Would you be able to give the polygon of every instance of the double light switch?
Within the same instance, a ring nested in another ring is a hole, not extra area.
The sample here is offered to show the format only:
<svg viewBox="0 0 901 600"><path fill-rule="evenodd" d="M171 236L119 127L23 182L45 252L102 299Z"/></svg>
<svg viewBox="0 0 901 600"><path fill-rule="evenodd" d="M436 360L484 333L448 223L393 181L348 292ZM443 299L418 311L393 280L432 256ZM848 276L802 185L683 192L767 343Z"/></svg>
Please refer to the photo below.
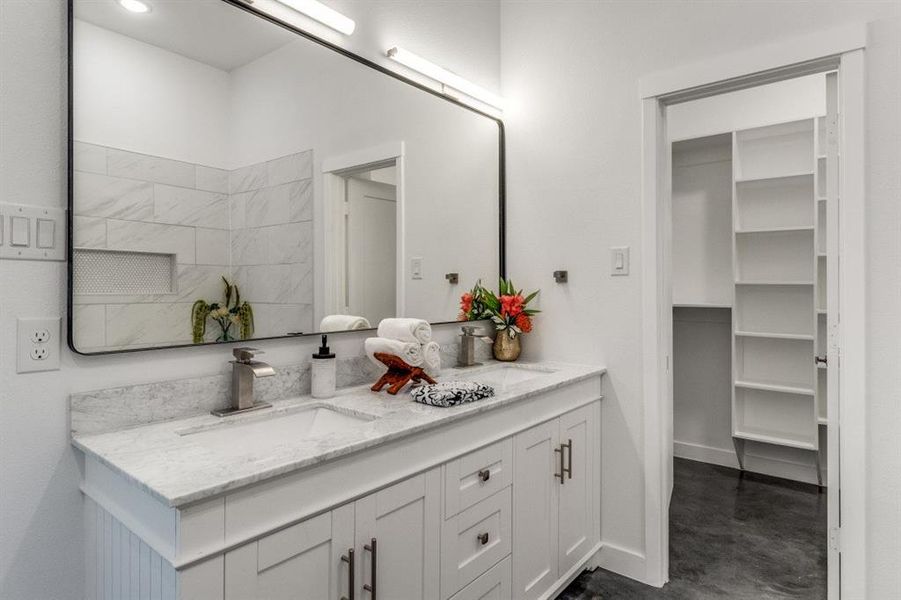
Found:
<svg viewBox="0 0 901 600"><path fill-rule="evenodd" d="M0 204L0 258L7 259L42 260L65 260L65 211L61 209L12 204Z"/></svg>

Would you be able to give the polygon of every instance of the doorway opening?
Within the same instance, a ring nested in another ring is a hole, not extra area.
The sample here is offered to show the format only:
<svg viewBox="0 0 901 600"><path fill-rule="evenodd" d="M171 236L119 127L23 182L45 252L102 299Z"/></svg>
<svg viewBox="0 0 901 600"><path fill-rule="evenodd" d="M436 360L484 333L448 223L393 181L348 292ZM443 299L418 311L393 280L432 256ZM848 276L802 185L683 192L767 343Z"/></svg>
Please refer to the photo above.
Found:
<svg viewBox="0 0 901 600"><path fill-rule="evenodd" d="M826 355L829 310L828 277L830 226L827 216L829 167L828 115L838 107L835 71L793 78L666 106L670 169L670 257L672 312L667 336L672 342L672 454L675 458L669 511L671 547L692 548L694 537L710 536L713 553L684 551L670 558L671 586L684 585L681 575L703 569L710 575L707 584L735 597L770 589L788 591L797 598L825 598L827 585L827 506L826 497L828 364ZM745 549L741 556L725 551L734 544ZM743 577L716 577L738 571ZM699 506L706 517L697 519ZM783 560L788 553L799 559Z"/></svg>
<svg viewBox="0 0 901 600"><path fill-rule="evenodd" d="M840 31L813 35L798 39L645 77L641 82L643 135L642 170L642 209L643 364L645 409L645 582L662 587L670 578L669 512L673 480L673 270L672 159L667 116L668 106L823 72L835 88L827 96L825 157L818 153L811 168L793 175L810 175L827 190L826 201L810 198L816 219L825 210L825 239L817 235L817 223L806 225L802 237L814 247L804 260L777 261L766 254L800 243L796 240L768 243L753 239L763 234L773 237L789 233L781 230L752 232L757 226L732 223L731 262L734 288L746 286L752 294L735 295L729 324L732 336L731 351L730 406L733 438L738 438L732 453L747 456L741 445L756 436L759 443L767 443L763 419L775 410L772 393L786 395L793 414L770 430L779 432L778 440L795 439L794 449L812 451L819 446L821 424L815 419L804 437L789 435L799 423L801 397L809 397L804 415L810 415L818 393L787 376L792 365L760 347L778 340L797 348L802 342L815 347L819 331L816 309L826 305L825 347L827 366L826 416L827 464L821 467L827 492L828 597L858 597L864 588L865 527L862 473L865 460L861 443L865 434L865 294L865 225L862 209L865 189L864 54L866 31L859 26ZM752 188L766 178L765 168L791 165L788 161L766 159L779 155L775 150L758 152L758 172L741 170L741 159L752 157L767 137L757 124L740 136L733 130L733 198L738 184ZM745 310L758 287L784 292L784 309L771 307L761 314ZM763 319L765 326L786 325L785 319L812 305L808 331L751 328ZM788 148L802 133L798 123L770 124L781 129ZM803 128L813 134L813 148L820 135L819 124L813 119ZM737 250L757 250L757 259L737 261ZM759 376L766 365L778 376L768 381ZM742 353L747 349L764 358L753 364ZM824 182L815 169L820 161L825 163ZM803 267L814 274L801 278L796 270ZM826 245L824 261L819 256L821 239ZM809 367L813 371L817 354L811 353ZM825 294L817 289L817 281L825 281ZM789 170L773 176L791 177Z"/></svg>

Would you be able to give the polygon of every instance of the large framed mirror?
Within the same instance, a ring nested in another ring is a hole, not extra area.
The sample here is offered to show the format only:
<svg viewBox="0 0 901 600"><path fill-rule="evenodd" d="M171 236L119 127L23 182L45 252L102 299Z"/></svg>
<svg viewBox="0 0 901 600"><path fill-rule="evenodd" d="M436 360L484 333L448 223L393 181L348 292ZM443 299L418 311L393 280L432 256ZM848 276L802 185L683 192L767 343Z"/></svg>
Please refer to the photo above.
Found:
<svg viewBox="0 0 901 600"><path fill-rule="evenodd" d="M238 0L147 0L150 12L133 14L114 0L69 0L70 30L69 343L74 352L90 355L372 328L384 317L411 316L437 323L457 320L459 296L478 280L491 284L504 274L504 141L501 121L283 23Z"/></svg>

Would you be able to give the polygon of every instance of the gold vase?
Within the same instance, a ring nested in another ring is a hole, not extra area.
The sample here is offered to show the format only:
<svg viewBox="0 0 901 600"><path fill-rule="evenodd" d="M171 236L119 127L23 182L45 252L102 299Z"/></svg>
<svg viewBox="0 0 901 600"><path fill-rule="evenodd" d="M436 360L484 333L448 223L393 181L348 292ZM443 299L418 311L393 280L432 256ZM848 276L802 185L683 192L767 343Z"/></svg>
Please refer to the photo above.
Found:
<svg viewBox="0 0 901 600"><path fill-rule="evenodd" d="M519 334L515 335L511 338L507 329L497 332L493 347L494 358L499 361L509 362L516 361L520 355L521 351L521 342Z"/></svg>

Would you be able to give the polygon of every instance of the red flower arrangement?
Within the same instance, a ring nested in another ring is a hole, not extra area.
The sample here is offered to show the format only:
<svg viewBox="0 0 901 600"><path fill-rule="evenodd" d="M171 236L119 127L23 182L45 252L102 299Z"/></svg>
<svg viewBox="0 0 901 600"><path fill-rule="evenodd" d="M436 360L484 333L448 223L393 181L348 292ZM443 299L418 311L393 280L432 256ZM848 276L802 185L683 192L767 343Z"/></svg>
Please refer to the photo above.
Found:
<svg viewBox="0 0 901 600"><path fill-rule="evenodd" d="M497 330L502 331L506 330L509 337L513 338L520 334L530 332L532 328L532 317L540 311L526 307L538 294L538 290L524 297L522 290L517 291L510 279L501 279L499 285L499 291L497 295L488 290L482 289L482 299L486 308L486 312L495 324Z"/></svg>
<svg viewBox="0 0 901 600"><path fill-rule="evenodd" d="M460 313L458 316L458 321L471 321L484 319L489 317L485 304L484 297L485 291L479 280L470 291L466 292L461 296L460 303Z"/></svg>

